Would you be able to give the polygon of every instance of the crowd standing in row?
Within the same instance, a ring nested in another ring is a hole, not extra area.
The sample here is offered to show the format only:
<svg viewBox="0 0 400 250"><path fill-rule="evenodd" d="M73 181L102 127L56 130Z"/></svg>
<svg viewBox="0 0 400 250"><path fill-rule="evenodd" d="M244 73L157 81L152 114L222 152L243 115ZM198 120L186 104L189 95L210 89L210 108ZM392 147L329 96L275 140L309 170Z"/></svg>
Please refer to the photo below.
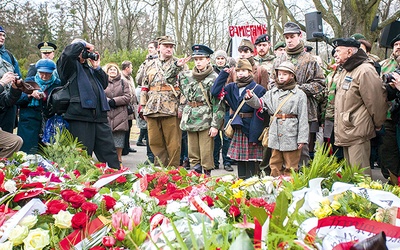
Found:
<svg viewBox="0 0 400 250"><path fill-rule="evenodd" d="M71 99L68 108L63 117L69 124L69 130L85 145L89 156L94 152L99 161L106 162L113 168L121 168L122 156L136 151L129 146L129 137L133 118L141 129L137 146L145 146L142 139L146 140L148 163L166 166L177 166L181 165L207 175L219 167L219 156L222 148L222 161L225 171L233 171L232 164L237 161L239 178L248 178L269 165L271 176L289 175L291 171L298 171L299 166L307 165L313 156L317 134L323 126L325 143L331 143L337 156L345 158L349 163L366 169L365 174L371 175L371 162L378 161L384 176L400 175L400 77L398 68L400 52L400 33L392 42L393 52L390 58L379 63L379 58L371 54L371 44L359 33L350 38L340 38L333 41L334 48L332 52L335 62L330 66L331 72L325 77L320 64L304 44L301 29L296 23L289 22L284 25L284 42L279 42L273 47L274 55L270 54L271 43L269 34L260 35L253 44L249 39L243 39L238 48L240 57L237 61L228 57L224 50L214 51L206 45L196 44L192 46L192 55L181 59L175 58L173 54L175 43L171 37L163 36L149 43L149 54L136 75L137 89L131 77L132 65L128 60L122 63L122 72L117 64L107 64L103 70L100 66L100 54L94 53L94 45L77 38L64 49L56 65L52 60L56 46L48 42L37 45L42 53L42 59L29 69L30 75L24 82L33 81L40 87L29 94L22 93L18 62L4 47L6 32L0 27L1 82L0 108L1 123L0 157L8 156L20 148L29 153L36 152L43 122L47 119L45 101L52 88L68 82ZM20 110L18 136L12 134L16 111L16 103ZM263 131L269 134L268 146L262 147ZM223 132L230 126L233 130L232 139ZM194 58L194 68L189 70L187 62ZM215 64L210 63L213 56Z"/></svg>

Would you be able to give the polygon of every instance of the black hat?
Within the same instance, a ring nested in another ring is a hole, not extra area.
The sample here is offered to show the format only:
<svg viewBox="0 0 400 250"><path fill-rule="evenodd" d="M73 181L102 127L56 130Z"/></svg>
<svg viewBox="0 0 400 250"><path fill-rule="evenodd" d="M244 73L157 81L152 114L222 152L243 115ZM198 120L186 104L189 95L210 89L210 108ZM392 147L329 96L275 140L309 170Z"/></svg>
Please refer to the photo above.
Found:
<svg viewBox="0 0 400 250"><path fill-rule="evenodd" d="M360 42L352 38L338 38L340 39L335 39L332 44L333 44L334 48L335 47L341 46L348 47L360 48Z"/></svg>
<svg viewBox="0 0 400 250"><path fill-rule="evenodd" d="M56 51L57 47L54 43L48 42L42 42L37 45L38 49L43 53Z"/></svg>
<svg viewBox="0 0 400 250"><path fill-rule="evenodd" d="M304 47L306 52L311 52L313 49L313 47L308 45L305 45Z"/></svg>
<svg viewBox="0 0 400 250"><path fill-rule="evenodd" d="M398 34L391 42L390 44L393 49L394 43L395 43L400 40L400 34Z"/></svg>
<svg viewBox="0 0 400 250"><path fill-rule="evenodd" d="M257 44L264 42L268 42L269 44L270 40L270 36L267 34L263 34L259 36L258 36L256 40L255 41L254 45L259 45Z"/></svg>
<svg viewBox="0 0 400 250"><path fill-rule="evenodd" d="M199 44L196 44L192 46L193 54L192 52L192 57L198 57L203 56L208 57L215 52L207 46Z"/></svg>

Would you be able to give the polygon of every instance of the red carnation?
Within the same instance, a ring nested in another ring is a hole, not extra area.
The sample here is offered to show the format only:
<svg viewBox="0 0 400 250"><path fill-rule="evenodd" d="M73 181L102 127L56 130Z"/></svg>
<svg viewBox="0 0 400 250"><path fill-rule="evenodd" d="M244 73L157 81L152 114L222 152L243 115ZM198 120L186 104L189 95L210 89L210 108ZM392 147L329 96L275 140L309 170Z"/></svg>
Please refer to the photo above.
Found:
<svg viewBox="0 0 400 250"><path fill-rule="evenodd" d="M86 200L87 199L83 196L78 194L76 195L75 195L69 198L69 201L72 207L76 209L82 206L82 205Z"/></svg>
<svg viewBox="0 0 400 250"><path fill-rule="evenodd" d="M98 190L96 188L92 187L86 187L85 189L84 187L82 194L83 192L83 194L87 199L91 199L92 198L97 194Z"/></svg>
<svg viewBox="0 0 400 250"><path fill-rule="evenodd" d="M229 209L229 214L230 214L234 217L236 217L240 215L241 213L238 207L234 205L232 205Z"/></svg>
<svg viewBox="0 0 400 250"><path fill-rule="evenodd" d="M63 190L60 192L62 199L68 202L69 202L69 199L73 196L77 195L78 194L74 191L69 189L65 190Z"/></svg>
<svg viewBox="0 0 400 250"><path fill-rule="evenodd" d="M116 179L116 182L121 184L126 182L127 180L125 176L122 175L120 176Z"/></svg>
<svg viewBox="0 0 400 250"><path fill-rule="evenodd" d="M116 204L116 201L113 197L106 195L103 196L103 200L105 203L107 211L108 210L112 209Z"/></svg>
<svg viewBox="0 0 400 250"><path fill-rule="evenodd" d="M48 210L47 208L47 211L48 214L58 214L61 210L66 211L67 207L68 209L68 204L60 200L53 200L47 203Z"/></svg>
<svg viewBox="0 0 400 250"><path fill-rule="evenodd" d="M71 220L73 230L74 229L81 229L85 227L89 219L88 215L84 212L79 212L74 215L73 216Z"/></svg>
<svg viewBox="0 0 400 250"><path fill-rule="evenodd" d="M214 205L213 199L209 196L206 196L201 199L205 202L206 202L209 207L215 206Z"/></svg>
<svg viewBox="0 0 400 250"><path fill-rule="evenodd" d="M93 216L96 212L96 211L98 208L97 204L90 202L84 202L81 207L82 211L87 213L89 216Z"/></svg>

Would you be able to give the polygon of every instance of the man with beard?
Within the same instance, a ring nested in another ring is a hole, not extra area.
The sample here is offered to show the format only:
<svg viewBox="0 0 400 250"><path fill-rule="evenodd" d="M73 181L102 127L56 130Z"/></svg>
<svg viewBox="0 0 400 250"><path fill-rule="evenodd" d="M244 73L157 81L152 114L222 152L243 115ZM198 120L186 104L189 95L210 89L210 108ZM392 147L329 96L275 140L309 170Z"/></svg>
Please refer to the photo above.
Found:
<svg viewBox="0 0 400 250"><path fill-rule="evenodd" d="M385 131L382 140L382 144L379 149L380 162L381 172L386 179L390 176L389 171L398 178L400 175L400 103L400 95L398 90L396 94L396 90L390 82L386 82L386 88L388 92L388 99L391 100L389 112L387 114L387 118L384 124ZM391 46L393 50L391 57L381 62L381 74L384 75L399 69L400 57L400 33L391 42Z"/></svg>
<svg viewBox="0 0 400 250"><path fill-rule="evenodd" d="M335 98L334 129L335 141L335 145L343 147L344 157L350 165L365 168L364 174L371 176L370 161L370 139L375 137L376 130L380 130L385 120L387 107L386 100L386 92L381 80L375 70L373 62L360 47L360 42L350 38L342 38L332 41L335 48L335 52L334 57L340 68L335 79L337 82Z"/></svg>
<svg viewBox="0 0 400 250"><path fill-rule="evenodd" d="M257 54L254 58L255 62L258 66L261 66L267 69L268 73L271 74L271 72L273 65L273 61L275 58L275 56L269 54L270 49L271 47L270 36L267 34L263 34L256 38L254 45L256 46Z"/></svg>
<svg viewBox="0 0 400 250"><path fill-rule="evenodd" d="M318 113L318 102L314 96L324 90L325 82L323 72L317 61L311 54L304 51L304 44L300 27L296 23L288 22L284 26L284 36L286 44L286 54L284 54L274 60L273 80L276 80L275 72L275 68L285 61L291 61L295 66L298 87L305 92L307 96L308 117L309 125L309 144L305 144L302 149L302 153L300 161L300 165L307 165L314 152L314 145L316 137L316 133L319 132Z"/></svg>

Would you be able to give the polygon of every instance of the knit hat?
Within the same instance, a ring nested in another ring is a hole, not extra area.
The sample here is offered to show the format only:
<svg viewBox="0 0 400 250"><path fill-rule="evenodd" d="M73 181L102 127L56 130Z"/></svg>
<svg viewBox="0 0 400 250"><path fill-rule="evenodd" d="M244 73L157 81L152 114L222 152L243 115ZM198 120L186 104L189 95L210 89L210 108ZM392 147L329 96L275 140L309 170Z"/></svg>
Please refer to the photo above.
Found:
<svg viewBox="0 0 400 250"><path fill-rule="evenodd" d="M2 26L0 26L0 33L3 32L1 33L6 33Z"/></svg>
<svg viewBox="0 0 400 250"><path fill-rule="evenodd" d="M36 66L38 72L51 73L56 69L56 65L52 60L48 59L41 59L36 63L35 67Z"/></svg>
<svg viewBox="0 0 400 250"><path fill-rule="evenodd" d="M296 75L295 68L294 64L289 61L285 61L283 62L276 68L275 69L276 75L278 74L278 70L287 71L293 74L294 74L295 79L296 81Z"/></svg>
<svg viewBox="0 0 400 250"><path fill-rule="evenodd" d="M237 63L236 70L247 70L251 72L252 72L252 67L250 63L247 59L239 59Z"/></svg>
<svg viewBox="0 0 400 250"><path fill-rule="evenodd" d="M217 50L216 52L215 50L214 57L216 58L220 57L224 57L226 61L228 57L226 52L223 50Z"/></svg>
<svg viewBox="0 0 400 250"><path fill-rule="evenodd" d="M366 40L366 37L363 35L359 33L354 33L356 34L351 35L351 39L352 38L356 40L360 40L361 39Z"/></svg>
<svg viewBox="0 0 400 250"><path fill-rule="evenodd" d="M280 41L277 43L276 44L274 47L274 50L276 50L280 48L281 47L286 47L286 46L285 42L281 41Z"/></svg>
<svg viewBox="0 0 400 250"><path fill-rule="evenodd" d="M293 22L286 22L284 26L284 30L283 34L285 35L286 34L291 34L295 33L293 34L301 33L301 30L299 25Z"/></svg>
<svg viewBox="0 0 400 250"><path fill-rule="evenodd" d="M247 47L252 51L250 52L254 52L254 48L255 49L253 44L250 40L246 39L242 39L240 44L239 47L239 48Z"/></svg>

